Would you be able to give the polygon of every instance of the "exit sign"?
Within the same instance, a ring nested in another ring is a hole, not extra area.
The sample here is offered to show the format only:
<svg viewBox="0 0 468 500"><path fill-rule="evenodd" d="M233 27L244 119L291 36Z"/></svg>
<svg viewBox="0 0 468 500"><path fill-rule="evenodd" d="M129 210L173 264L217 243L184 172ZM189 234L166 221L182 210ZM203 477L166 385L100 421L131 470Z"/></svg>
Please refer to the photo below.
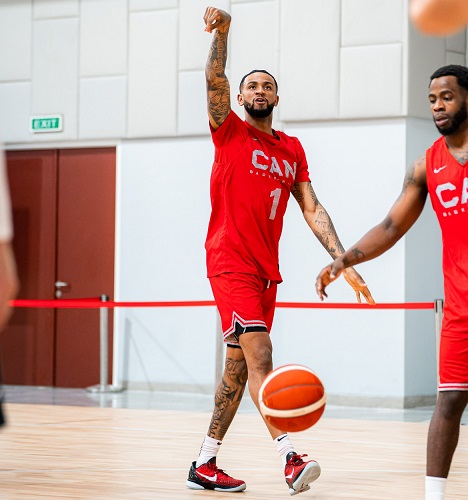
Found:
<svg viewBox="0 0 468 500"><path fill-rule="evenodd" d="M62 115L44 115L42 116L32 116L30 119L30 131L33 133L59 132L63 130L63 119Z"/></svg>

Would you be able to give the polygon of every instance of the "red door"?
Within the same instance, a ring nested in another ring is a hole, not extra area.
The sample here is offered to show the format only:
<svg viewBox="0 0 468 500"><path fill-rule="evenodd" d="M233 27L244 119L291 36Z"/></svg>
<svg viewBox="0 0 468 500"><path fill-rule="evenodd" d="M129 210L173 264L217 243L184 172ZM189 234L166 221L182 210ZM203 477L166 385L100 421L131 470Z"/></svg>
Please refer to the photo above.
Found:
<svg viewBox="0 0 468 500"><path fill-rule="evenodd" d="M54 298L57 281L69 283L63 290L63 298L97 297L103 294L113 297L115 202L115 148L110 148L91 149L9 152L7 156L15 230L14 246L21 286L18 298L45 299ZM3 354L4 384L49 385L64 387L85 387L99 383L99 309L23 309L17 308L0 339L0 350ZM113 331L111 314L109 331ZM109 342L109 356L113 348Z"/></svg>
<svg viewBox="0 0 468 500"><path fill-rule="evenodd" d="M65 150L59 152L57 229L57 280L69 284L63 291L62 298L75 298L107 296L113 300L114 280L115 179L115 150L110 148L88 150ZM55 385L61 387L85 387L99 383L99 309L58 309L56 315ZM111 366L112 343L109 335L109 370ZM113 315L109 312L109 331L112 331L112 321Z"/></svg>
<svg viewBox="0 0 468 500"><path fill-rule="evenodd" d="M19 298L30 299L52 299L54 295L56 231L57 187L57 152L52 149L43 151L7 152L7 161L13 211L14 235L13 244L21 287L19 293ZM29 309L17 308L13 313L9 323L0 337L0 351L2 355L2 367L5 384L44 385L53 385L54 335L55 313L50 309Z"/></svg>

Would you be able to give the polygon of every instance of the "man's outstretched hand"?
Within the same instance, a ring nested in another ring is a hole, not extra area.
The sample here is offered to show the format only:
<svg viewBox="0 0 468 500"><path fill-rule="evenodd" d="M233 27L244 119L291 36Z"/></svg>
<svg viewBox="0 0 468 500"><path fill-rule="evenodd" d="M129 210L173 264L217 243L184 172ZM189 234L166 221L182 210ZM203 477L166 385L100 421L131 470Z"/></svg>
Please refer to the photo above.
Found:
<svg viewBox="0 0 468 500"><path fill-rule="evenodd" d="M210 33L216 28L219 32L225 32L229 28L231 20L231 16L226 12L222 10L218 9L214 7L207 7L204 17L204 21L206 25L204 30Z"/></svg>
<svg viewBox="0 0 468 500"><path fill-rule="evenodd" d="M361 304L361 294L364 297L368 304L374 305L375 302L365 282L358 272L357 273L353 267L344 269L344 267L339 261L335 261L324 268L323 268L317 277L315 287L316 287L316 291L321 301L323 301L324 297L328 297L326 290L327 286L338 278L341 273L343 273L346 280L352 287L356 293L357 301Z"/></svg>
<svg viewBox="0 0 468 500"><path fill-rule="evenodd" d="M343 273L344 277L354 290L356 294L357 300L361 304L361 294L365 299L368 304L375 305L375 302L365 282L361 276L354 268L351 267L346 269Z"/></svg>

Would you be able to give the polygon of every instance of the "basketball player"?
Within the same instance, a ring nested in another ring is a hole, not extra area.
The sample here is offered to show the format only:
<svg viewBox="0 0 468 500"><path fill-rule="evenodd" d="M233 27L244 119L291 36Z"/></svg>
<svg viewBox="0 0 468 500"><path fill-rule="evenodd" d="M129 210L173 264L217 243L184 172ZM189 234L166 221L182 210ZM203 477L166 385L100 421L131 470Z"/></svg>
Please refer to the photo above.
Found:
<svg viewBox="0 0 468 500"><path fill-rule="evenodd" d="M344 250L327 213L318 200L310 183L305 153L298 139L272 129L272 113L279 100L276 79L265 70L253 70L241 79L238 104L244 107L245 122L230 109L230 85L225 74L230 14L209 6L204 17L207 32L214 32L206 68L208 114L215 154L211 178L211 196L212 210L206 243L208 275L222 322L224 337L227 344L225 370L215 396L215 406L208 432L202 444L198 459L192 464L186 485L190 488L223 491L243 491L246 486L244 481L232 478L216 466L216 457L222 441L237 411L248 379L251 397L258 408L258 391L267 374L272 370L272 346L269 335L273 319L277 286L282 280L278 267L278 247L286 205L291 191L296 199L310 228L332 257L340 255ZM316 461L305 461L295 452L288 435L266 423L283 462L286 481L292 495L305 491L320 474L320 467ZM355 291L358 299L362 293L368 302L374 302L361 276L351 268L344 276Z"/></svg>
<svg viewBox="0 0 468 500"><path fill-rule="evenodd" d="M11 211L8 186L5 168L4 157L3 151L0 150L0 332L7 320L9 315L9 302L16 294L18 284L15 265L11 243L12 235ZM0 390L0 427L4 424L4 416L2 410L3 391Z"/></svg>
<svg viewBox="0 0 468 500"><path fill-rule="evenodd" d="M439 69L430 78L429 99L434 122L438 130L442 135L407 171L401 194L384 220L370 231L357 243L320 272L316 282L316 290L321 300L326 296L326 286L348 267L375 258L390 248L410 229L421 213L428 193L441 226L443 242L443 267L445 296L444 315L441 335L439 373L440 377L439 394L428 435L427 458L426 499L439 500L444 498L445 486L453 454L457 446L461 416L468 402L468 173L468 68L450 64Z"/></svg>
<svg viewBox="0 0 468 500"><path fill-rule="evenodd" d="M409 16L415 26L422 32L429 35L450 35L465 28L468 23L468 0L411 0L409 7Z"/></svg>

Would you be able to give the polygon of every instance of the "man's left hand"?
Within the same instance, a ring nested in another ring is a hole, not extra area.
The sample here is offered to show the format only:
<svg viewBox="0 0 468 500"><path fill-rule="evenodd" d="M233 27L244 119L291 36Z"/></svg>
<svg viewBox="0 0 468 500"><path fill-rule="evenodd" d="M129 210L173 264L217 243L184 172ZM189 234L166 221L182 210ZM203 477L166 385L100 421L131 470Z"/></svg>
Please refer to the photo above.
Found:
<svg viewBox="0 0 468 500"><path fill-rule="evenodd" d="M361 293L363 297L364 297L368 304L375 305L375 302L365 282L358 272L356 272L354 268L350 267L343 271L343 275L346 280L352 287L356 293L357 301L361 304Z"/></svg>

